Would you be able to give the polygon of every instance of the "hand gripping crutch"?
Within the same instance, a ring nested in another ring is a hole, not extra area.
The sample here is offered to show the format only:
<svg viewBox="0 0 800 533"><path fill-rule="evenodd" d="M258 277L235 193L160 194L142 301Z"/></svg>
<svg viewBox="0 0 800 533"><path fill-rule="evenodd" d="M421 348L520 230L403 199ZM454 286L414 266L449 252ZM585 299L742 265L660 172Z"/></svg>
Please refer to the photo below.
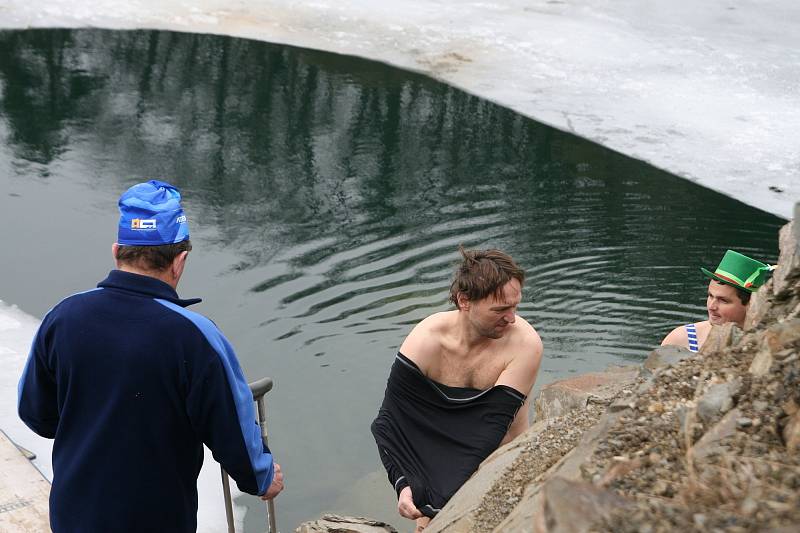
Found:
<svg viewBox="0 0 800 533"><path fill-rule="evenodd" d="M259 425L264 446L268 446L268 434L266 420L266 405L264 396L273 388L273 382L271 378L266 377L248 384L254 399L257 404ZM228 526L228 533L235 533L230 489L228 481L228 475L221 466L221 472L227 522ZM274 505L274 501L270 499L267 503L269 526L269 533L277 533L276 519Z"/></svg>

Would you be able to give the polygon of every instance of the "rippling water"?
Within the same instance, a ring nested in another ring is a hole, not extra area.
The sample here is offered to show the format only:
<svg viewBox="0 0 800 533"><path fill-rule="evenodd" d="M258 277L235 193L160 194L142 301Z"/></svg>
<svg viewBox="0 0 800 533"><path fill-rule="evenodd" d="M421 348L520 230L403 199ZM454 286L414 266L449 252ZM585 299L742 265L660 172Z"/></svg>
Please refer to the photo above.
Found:
<svg viewBox="0 0 800 533"><path fill-rule="evenodd" d="M180 292L205 297L201 310L216 321L236 345L248 376L273 375L277 385L270 397L273 448L290 477L279 504L282 530L329 510L399 521L367 427L377 409L394 352L413 324L432 312L447 309L447 289L459 246L498 247L512 254L528 272L520 314L538 329L546 345L539 385L567 375L641 360L673 326L703 317L705 283L697 267L714 267L728 247L773 262L780 219L422 76L357 59L230 38L169 32L47 31L0 32L0 217L6 230L0 276L0 297L40 316L59 298L94 285L110 266L109 247L114 238L116 197L129 185L148 178L164 178L183 189L195 246ZM248 518L248 530L259 531L256 518Z"/></svg>

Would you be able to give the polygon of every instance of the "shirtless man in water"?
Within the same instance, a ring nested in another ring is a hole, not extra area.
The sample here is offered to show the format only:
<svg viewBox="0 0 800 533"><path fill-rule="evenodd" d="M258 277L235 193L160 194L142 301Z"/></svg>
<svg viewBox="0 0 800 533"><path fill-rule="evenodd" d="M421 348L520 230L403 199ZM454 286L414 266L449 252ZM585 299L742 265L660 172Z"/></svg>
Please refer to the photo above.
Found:
<svg viewBox="0 0 800 533"><path fill-rule="evenodd" d="M455 310L436 313L424 319L412 330L400 348L401 354L414 363L426 378L448 387L475 389L485 391L499 385L504 385L518 391L519 402L529 394L536 378L543 351L542 341L534 328L515 313L521 300L524 273L507 254L497 250L469 251L460 248L463 260L457 271L450 290L450 301L457 306ZM415 506L411 486L405 486L398 494L398 512L404 517L417 520L417 531L421 531L431 520ZM514 416L500 445L510 441L528 428L529 399L525 398L524 402Z"/></svg>
<svg viewBox="0 0 800 533"><path fill-rule="evenodd" d="M682 346L693 352L698 352L707 338L713 325L720 325L730 322L736 323L739 328L743 328L745 319L751 296L766 280L768 274L774 267L760 262L732 250L728 250L714 273L701 267L704 276L710 278L706 303L709 320L677 327L664 338L661 344Z"/></svg>

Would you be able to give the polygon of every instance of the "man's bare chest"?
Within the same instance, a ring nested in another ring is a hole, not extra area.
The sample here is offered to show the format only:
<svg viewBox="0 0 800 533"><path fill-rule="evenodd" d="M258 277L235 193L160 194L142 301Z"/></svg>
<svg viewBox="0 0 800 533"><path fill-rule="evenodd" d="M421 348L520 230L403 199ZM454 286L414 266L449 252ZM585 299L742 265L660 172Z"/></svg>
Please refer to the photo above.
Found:
<svg viewBox="0 0 800 533"><path fill-rule="evenodd" d="M484 353L479 356L467 357L443 353L436 366L430 369L429 377L435 381L453 387L466 387L484 390L493 387L506 366L505 358L495 353Z"/></svg>

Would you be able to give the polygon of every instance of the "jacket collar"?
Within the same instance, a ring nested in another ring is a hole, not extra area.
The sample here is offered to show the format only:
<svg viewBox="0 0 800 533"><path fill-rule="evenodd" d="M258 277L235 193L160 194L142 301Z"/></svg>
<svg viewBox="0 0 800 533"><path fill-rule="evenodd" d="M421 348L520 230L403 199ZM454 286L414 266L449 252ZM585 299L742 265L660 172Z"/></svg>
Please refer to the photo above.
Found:
<svg viewBox="0 0 800 533"><path fill-rule="evenodd" d="M153 277L117 270L112 270L106 279L97 284L98 288L105 288L116 289L139 294L143 296L147 296L166 300L182 307L186 307L201 302L201 298L183 299L179 298L177 292L168 284L160 280Z"/></svg>

